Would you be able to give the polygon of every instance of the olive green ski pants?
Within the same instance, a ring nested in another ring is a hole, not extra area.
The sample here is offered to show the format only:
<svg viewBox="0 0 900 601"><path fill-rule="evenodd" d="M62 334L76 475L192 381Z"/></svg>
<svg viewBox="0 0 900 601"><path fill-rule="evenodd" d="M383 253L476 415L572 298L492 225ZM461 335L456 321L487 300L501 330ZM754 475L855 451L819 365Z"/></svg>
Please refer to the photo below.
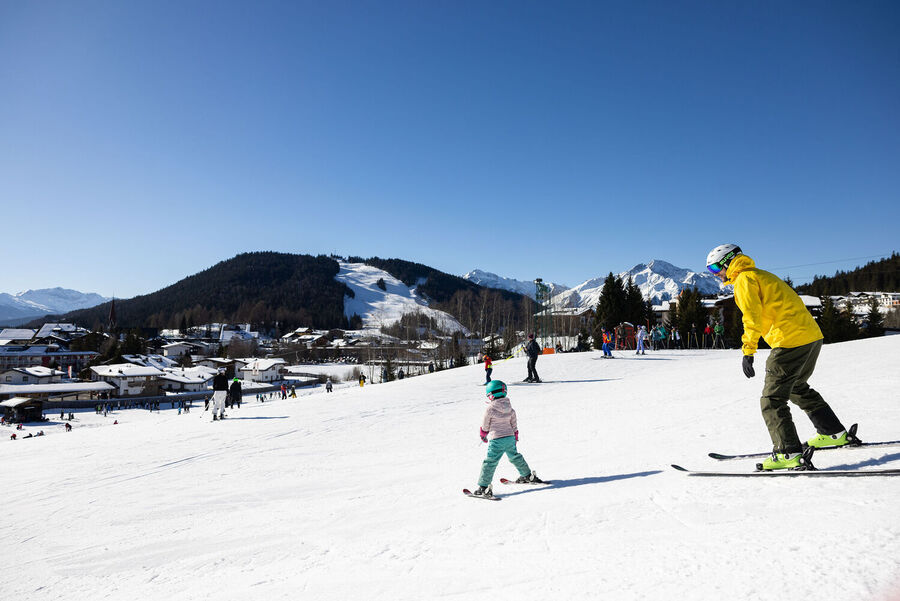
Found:
<svg viewBox="0 0 900 601"><path fill-rule="evenodd" d="M829 435L841 432L845 429L833 411L820 394L810 387L807 382L814 370L823 342L819 340L809 344L793 348L774 348L771 352L766 363L766 375L761 400L762 414L770 434L775 452L784 453L801 452L802 446L788 404L789 400L805 412L816 429L817 433Z"/></svg>

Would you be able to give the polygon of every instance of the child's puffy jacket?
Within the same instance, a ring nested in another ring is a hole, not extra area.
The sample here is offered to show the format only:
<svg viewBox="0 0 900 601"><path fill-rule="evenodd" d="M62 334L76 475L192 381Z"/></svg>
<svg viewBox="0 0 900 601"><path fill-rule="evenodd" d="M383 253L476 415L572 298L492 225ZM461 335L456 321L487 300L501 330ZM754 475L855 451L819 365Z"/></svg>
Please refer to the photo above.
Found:
<svg viewBox="0 0 900 601"><path fill-rule="evenodd" d="M516 411L512 408L508 398L504 397L492 400L485 412L481 428L483 431L488 433L487 438L490 440L514 435L517 431L517 426Z"/></svg>

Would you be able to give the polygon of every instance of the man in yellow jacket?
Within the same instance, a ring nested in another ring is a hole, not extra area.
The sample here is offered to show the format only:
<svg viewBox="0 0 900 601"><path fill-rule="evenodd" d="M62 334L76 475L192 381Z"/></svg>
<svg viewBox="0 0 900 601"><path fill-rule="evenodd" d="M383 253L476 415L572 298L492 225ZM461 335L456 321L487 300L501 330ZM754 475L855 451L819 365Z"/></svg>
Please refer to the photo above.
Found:
<svg viewBox="0 0 900 601"><path fill-rule="evenodd" d="M789 400L806 412L818 434L807 442L809 446L817 448L852 444L856 439L847 432L829 405L807 382L814 370L823 342L821 330L795 291L776 275L756 268L754 261L733 243L715 247L707 256L707 269L728 285L733 285L735 302L743 314L742 370L749 379L755 375L753 360L761 336L772 349L766 364L766 374L761 401L762 414L773 442L773 454L760 465L763 470L802 468L802 445L793 422L788 404Z"/></svg>

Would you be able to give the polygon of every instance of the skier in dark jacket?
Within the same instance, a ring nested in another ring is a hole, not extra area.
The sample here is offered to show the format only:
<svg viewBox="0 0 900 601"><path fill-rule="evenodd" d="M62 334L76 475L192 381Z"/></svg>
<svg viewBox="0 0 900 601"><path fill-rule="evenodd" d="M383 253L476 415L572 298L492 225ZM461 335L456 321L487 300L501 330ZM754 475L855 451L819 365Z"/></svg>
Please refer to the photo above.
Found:
<svg viewBox="0 0 900 601"><path fill-rule="evenodd" d="M534 338L534 334L530 334L528 337L528 342L525 347L525 351L528 357L527 367L528 371L528 375L524 382L541 382L536 371L535 365L538 357L541 353L541 350Z"/></svg>
<svg viewBox="0 0 900 601"><path fill-rule="evenodd" d="M225 403L228 391L228 384L224 369L220 369L213 379L213 394L212 403L213 421L224 418Z"/></svg>
<svg viewBox="0 0 900 601"><path fill-rule="evenodd" d="M238 378L234 378L230 386L229 393L232 405L236 405L239 409L242 399L242 386Z"/></svg>

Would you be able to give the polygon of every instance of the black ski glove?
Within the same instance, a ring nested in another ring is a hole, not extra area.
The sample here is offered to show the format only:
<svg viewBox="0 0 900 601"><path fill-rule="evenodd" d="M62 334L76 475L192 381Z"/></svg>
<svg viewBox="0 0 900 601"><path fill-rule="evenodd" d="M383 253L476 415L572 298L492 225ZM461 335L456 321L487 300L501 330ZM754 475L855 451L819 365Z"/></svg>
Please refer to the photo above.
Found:
<svg viewBox="0 0 900 601"><path fill-rule="evenodd" d="M742 361L742 369L744 374L747 378L751 378L755 376L755 371L753 367L753 363L754 359L752 355L744 355Z"/></svg>

